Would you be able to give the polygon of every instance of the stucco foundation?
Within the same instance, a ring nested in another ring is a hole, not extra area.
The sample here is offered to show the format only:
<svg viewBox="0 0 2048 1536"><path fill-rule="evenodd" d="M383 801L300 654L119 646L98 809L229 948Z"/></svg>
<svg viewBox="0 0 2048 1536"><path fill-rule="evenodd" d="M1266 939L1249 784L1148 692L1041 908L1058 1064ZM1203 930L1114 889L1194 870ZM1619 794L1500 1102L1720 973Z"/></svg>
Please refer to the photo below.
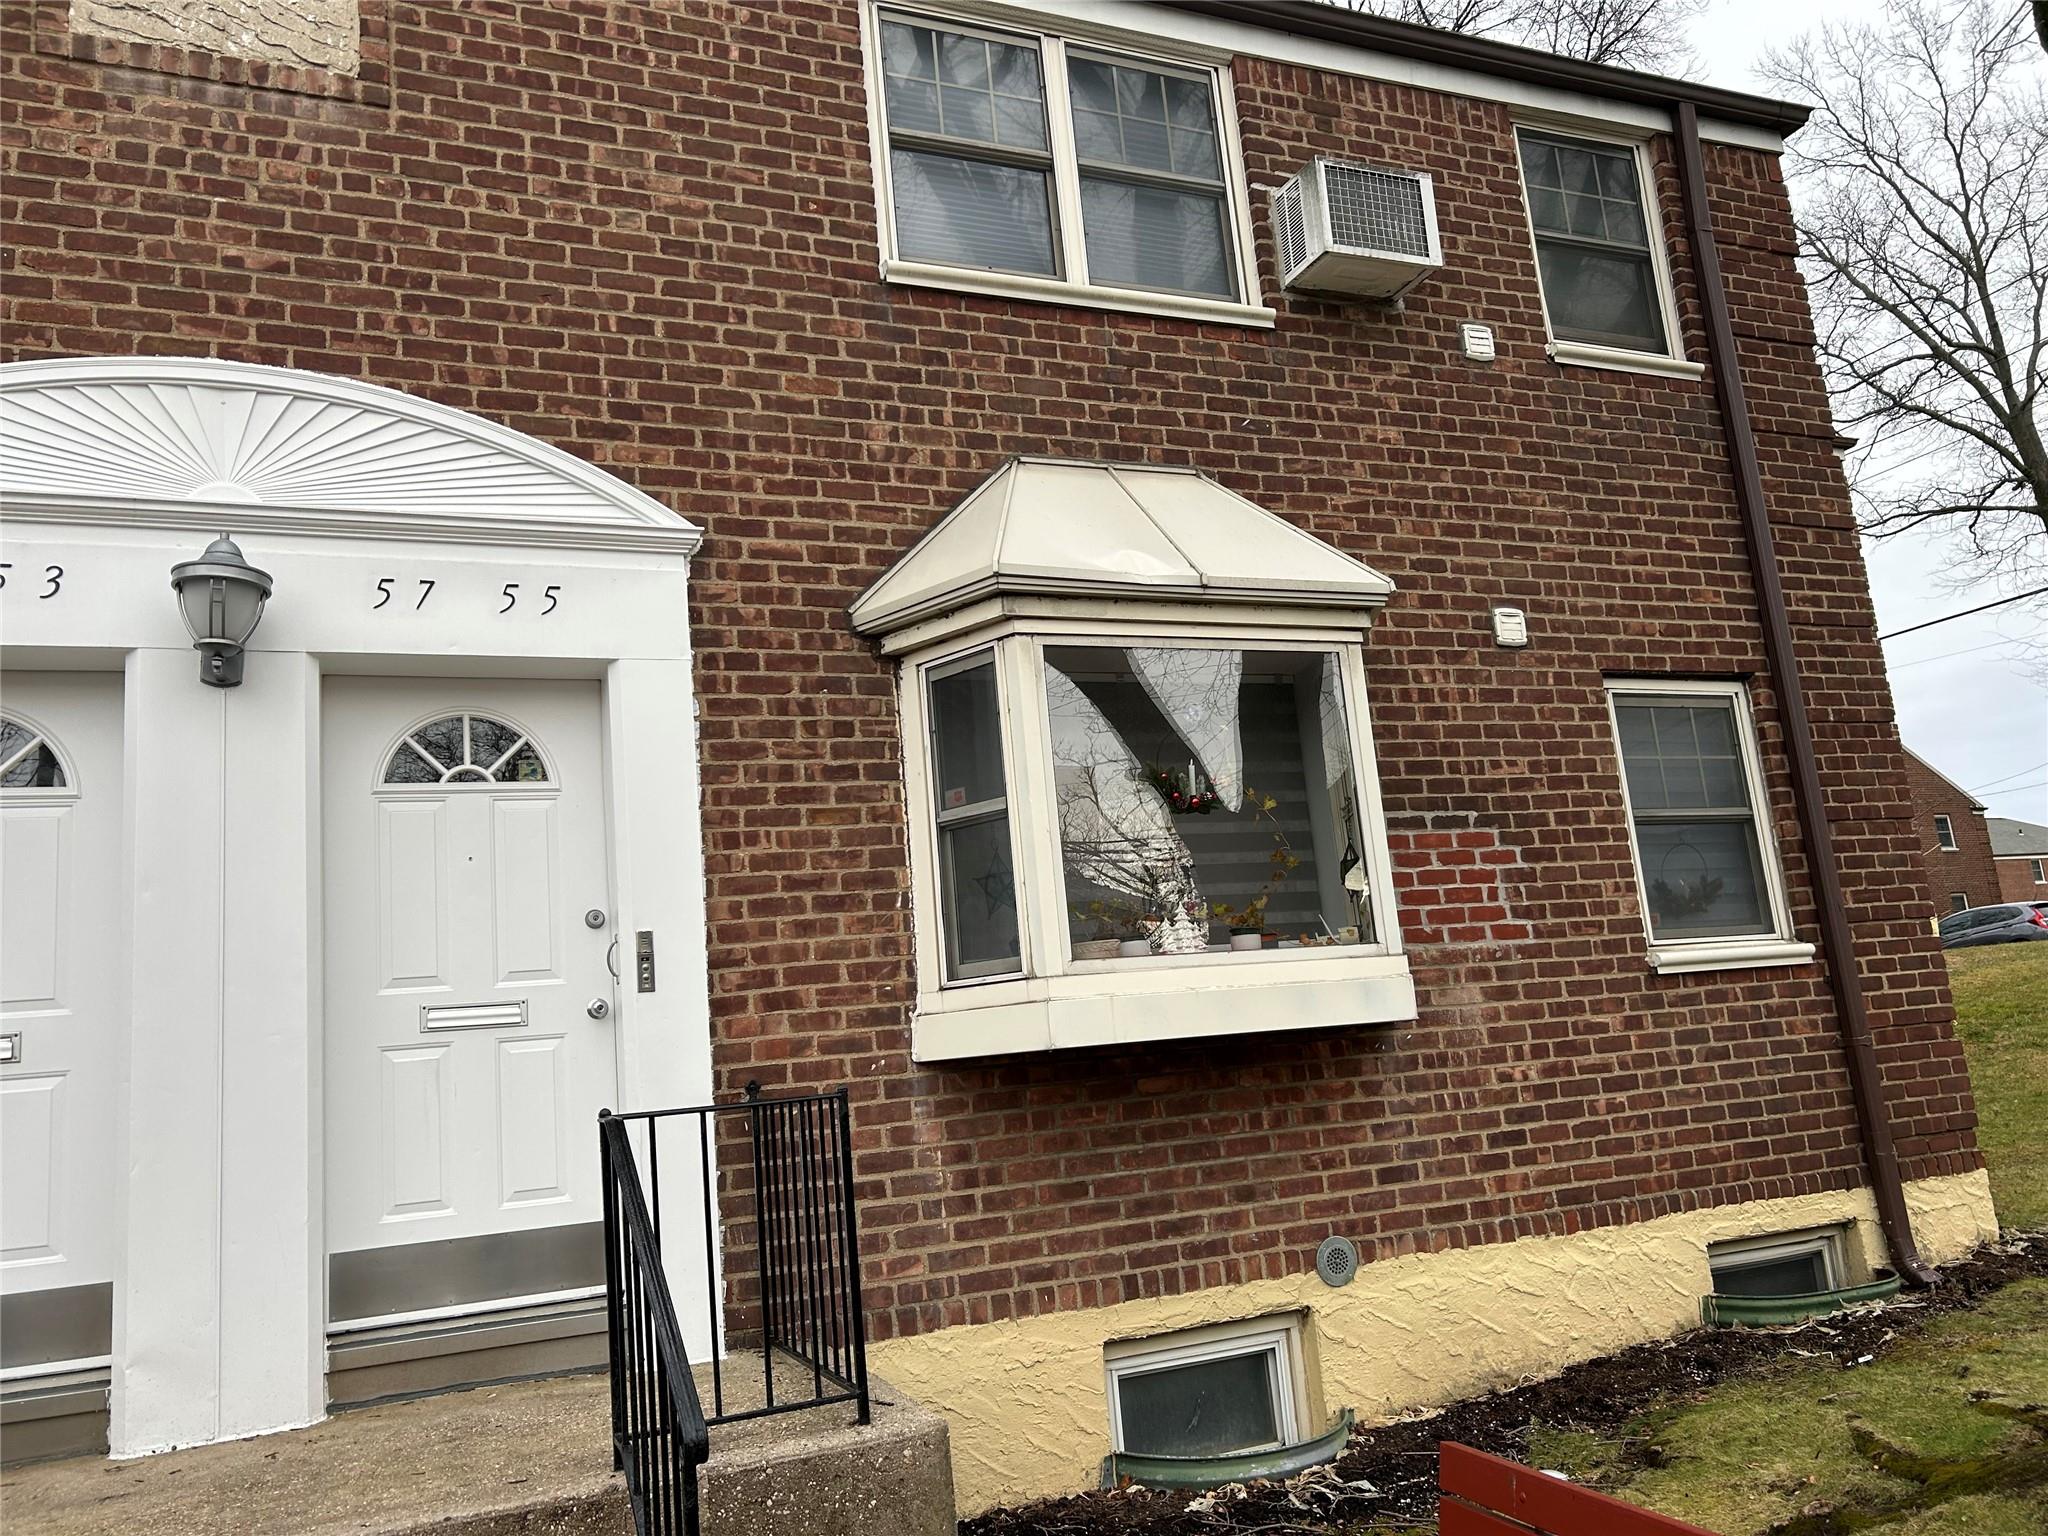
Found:
<svg viewBox="0 0 2048 1536"><path fill-rule="evenodd" d="M1105 1342L1287 1311L1304 1313L1310 1409L1320 1418L1350 1405L1365 1423L1436 1405L1692 1326L1708 1284L1707 1243L1847 1221L1852 1268L1882 1262L1885 1251L1869 1191L1858 1189L1691 1211L1627 1226L1383 1260L1365 1266L1350 1285L1333 1290L1318 1279L1306 1254L1300 1276L880 1341L869 1349L874 1369L950 1419L955 1493L962 1514L1090 1487L1109 1448L1102 1349ZM1910 1183L1906 1194L1921 1252L1936 1264L1954 1259L1997 1232L1987 1178L1980 1172Z"/></svg>
<svg viewBox="0 0 2048 1536"><path fill-rule="evenodd" d="M359 63L358 0L71 0L70 25L75 32L127 42L161 44L286 65L314 67L353 74Z"/></svg>

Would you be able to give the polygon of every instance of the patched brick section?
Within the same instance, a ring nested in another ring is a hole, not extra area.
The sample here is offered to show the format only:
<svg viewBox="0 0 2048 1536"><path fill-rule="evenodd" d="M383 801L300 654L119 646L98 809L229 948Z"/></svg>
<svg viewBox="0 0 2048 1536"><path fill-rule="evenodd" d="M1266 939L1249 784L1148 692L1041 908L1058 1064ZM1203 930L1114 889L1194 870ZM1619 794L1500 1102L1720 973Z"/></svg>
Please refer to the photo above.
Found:
<svg viewBox="0 0 2048 1536"><path fill-rule="evenodd" d="M7 355L206 353L362 377L495 418L615 472L706 526L693 571L716 1064L720 1093L851 1083L872 1325L886 1335L1306 1271L1318 1240L1341 1229L1371 1257L1582 1229L1707 1205L1854 1186L1865 1179L1830 995L1820 966L1661 977L1648 970L1603 675L1759 676L1762 642L1710 382L1563 369L1549 362L1508 111L1499 105L1244 58L1233 67L1250 183L1269 188L1315 151L1433 173L1447 263L1396 310L1278 294L1263 206L1255 219L1270 332L887 287L876 281L877 224L856 10L849 2L550 5L365 4L365 71L389 57L390 107L145 71L169 65L30 47L30 29L67 7L0 4L1 294ZM1399 592L1366 641L1381 796L1397 830L1482 829L1514 852L1511 942L1412 942L1421 1016L1415 1024L919 1067L909 1059L910 927L894 669L847 631L846 605L1007 453L1185 462L1390 574ZM1981 1166L1942 960L1928 929L1896 731L1774 159L1710 144L1705 161L1858 951L1905 1174L1914 1179ZM1771 817L1801 938L1818 936L1773 694L1753 688ZM1688 353L1704 355L1668 144L1654 146ZM1500 651L1486 629L1493 601L1529 611L1532 646ZM1459 322L1494 325L1499 362L1460 361Z"/></svg>
<svg viewBox="0 0 2048 1536"><path fill-rule="evenodd" d="M353 74L358 64L358 0L71 0L70 25L74 32L117 41L193 49L231 57Z"/></svg>
<svg viewBox="0 0 2048 1536"><path fill-rule="evenodd" d="M1533 938L1534 930L1515 910L1517 885L1523 873L1519 853L1504 844L1496 830L1479 824L1475 813L1426 816L1418 822L1390 826L1388 834L1402 937L1411 945L1493 945L1515 943Z"/></svg>

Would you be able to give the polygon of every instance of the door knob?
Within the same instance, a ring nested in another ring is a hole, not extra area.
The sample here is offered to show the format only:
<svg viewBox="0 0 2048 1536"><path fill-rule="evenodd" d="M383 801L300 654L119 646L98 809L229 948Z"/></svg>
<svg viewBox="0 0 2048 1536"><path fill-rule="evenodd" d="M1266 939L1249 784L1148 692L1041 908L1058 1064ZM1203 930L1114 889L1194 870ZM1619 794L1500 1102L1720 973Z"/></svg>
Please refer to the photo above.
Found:
<svg viewBox="0 0 2048 1536"><path fill-rule="evenodd" d="M608 1000L601 998L594 998L586 1005L586 1012L591 1019L604 1019L611 1009Z"/></svg>

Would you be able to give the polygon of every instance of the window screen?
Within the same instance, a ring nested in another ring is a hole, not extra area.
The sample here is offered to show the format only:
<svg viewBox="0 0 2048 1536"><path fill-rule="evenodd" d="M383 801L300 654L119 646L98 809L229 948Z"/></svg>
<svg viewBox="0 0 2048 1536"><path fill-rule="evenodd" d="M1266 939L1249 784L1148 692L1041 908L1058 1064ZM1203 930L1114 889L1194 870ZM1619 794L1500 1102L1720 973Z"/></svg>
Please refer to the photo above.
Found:
<svg viewBox="0 0 2048 1536"><path fill-rule="evenodd" d="M1520 148L1543 295L1553 335L1560 339L1655 353L1667 352L1667 339L1649 228L1633 149L1526 132L1520 135Z"/></svg>
<svg viewBox="0 0 2048 1536"><path fill-rule="evenodd" d="M1775 929L1763 869L1760 838L1732 696L1616 694L1615 709L1639 867L1648 903L1653 940L1694 939L1771 933Z"/></svg>

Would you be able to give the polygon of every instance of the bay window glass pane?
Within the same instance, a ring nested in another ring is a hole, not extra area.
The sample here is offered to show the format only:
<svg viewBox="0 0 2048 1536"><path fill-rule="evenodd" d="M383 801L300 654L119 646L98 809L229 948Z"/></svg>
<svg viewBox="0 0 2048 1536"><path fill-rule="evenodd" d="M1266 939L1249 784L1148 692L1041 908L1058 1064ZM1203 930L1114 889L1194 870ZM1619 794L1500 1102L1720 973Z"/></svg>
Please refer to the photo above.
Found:
<svg viewBox="0 0 2048 1536"><path fill-rule="evenodd" d="M1369 941L1372 926L1358 783L1335 654L1313 651L1067 645L1047 648L1045 678L1069 937L1074 944L1149 938L1156 953L1185 954L1228 948L1232 930L1268 935L1272 945L1321 945Z"/></svg>
<svg viewBox="0 0 2048 1536"><path fill-rule="evenodd" d="M1082 181L1083 223L1090 281L1107 285L1155 288L1223 297L1234 295L1226 243L1223 198L1162 186L1086 177Z"/></svg>
<svg viewBox="0 0 2048 1536"><path fill-rule="evenodd" d="M1041 170L982 162L936 153L898 149L891 152L891 173L898 251L906 259L1047 275L1056 274L1047 174Z"/></svg>
<svg viewBox="0 0 2048 1536"><path fill-rule="evenodd" d="M1649 255L1576 246L1538 239L1538 255L1543 291L1554 334L1557 338L1659 353L1665 349L1665 334L1653 267Z"/></svg>
<svg viewBox="0 0 2048 1536"><path fill-rule="evenodd" d="M993 656L928 678L927 688L945 972L950 981L1017 971L1020 967L1020 947L999 700Z"/></svg>
<svg viewBox="0 0 2048 1536"><path fill-rule="evenodd" d="M1281 1439L1279 1414L1273 1396L1273 1375L1270 1352L1261 1351L1148 1371L1120 1373L1117 1386L1122 1451L1133 1454L1190 1457L1213 1456L1277 1445Z"/></svg>

